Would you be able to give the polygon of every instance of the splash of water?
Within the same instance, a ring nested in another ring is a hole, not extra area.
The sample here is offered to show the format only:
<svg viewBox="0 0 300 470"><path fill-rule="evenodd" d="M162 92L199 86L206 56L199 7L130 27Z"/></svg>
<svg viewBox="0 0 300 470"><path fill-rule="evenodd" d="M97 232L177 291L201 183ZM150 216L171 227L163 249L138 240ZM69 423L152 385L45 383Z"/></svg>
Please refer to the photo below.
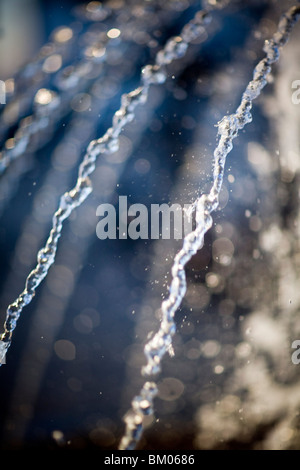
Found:
<svg viewBox="0 0 300 470"><path fill-rule="evenodd" d="M222 183L226 158L232 147L232 140L251 119L252 100L258 96L266 83L266 78L270 72L270 65L279 59L279 48L284 45L299 14L297 9L289 11L280 23L278 31L270 42L266 44L265 51L268 57L259 63L254 72L254 76L244 93L240 106L233 115L225 117L218 125L219 143L214 155L214 183L210 193L199 198L191 205L190 213L196 211L197 228L193 234L185 239L183 248L176 256L172 271L173 279L169 297L162 305L163 317L159 331L145 347L147 363L143 370L144 375L155 375L159 372L163 356L170 350L175 330L174 315L184 296L186 288L184 267L188 261L203 244L204 236L212 224L211 212L217 209ZM49 269L55 260L57 246L64 220L69 217L75 208L82 204L92 189L89 176L95 169L96 160L103 154L111 153L118 147L120 134L124 125L132 119L137 106L144 103L148 96L149 87L153 84L163 84L166 80L165 65L184 56L190 41L197 38L198 34L202 34L202 24L210 17L201 13L181 31L181 35L167 42L165 47L157 56L155 64L144 67L142 77L142 86L123 97L121 109L114 116L113 125L102 138L91 143L79 169L78 181L74 188L61 198L60 206L53 219L53 227L45 247L39 253L37 266L28 276L25 289L15 302L8 307L5 329L0 341L0 363L4 358L11 341L12 332L23 309L32 299L36 289L47 274ZM155 382L146 382L139 395L133 401L133 414L129 414L126 418L127 431L120 448L134 448L141 436L145 416L153 413L153 402L158 390ZM46 105L57 102L52 94L49 103L45 103L48 112L53 116L52 112L56 107ZM68 82L72 84L72 73ZM38 95L38 100L44 97Z"/></svg>
<svg viewBox="0 0 300 470"><path fill-rule="evenodd" d="M81 205L93 190L89 176L95 170L96 162L100 155L114 153L119 147L119 136L124 126L134 118L134 113L137 106L146 102L150 85L165 83L167 76L165 69L166 65L184 56L190 43L203 33L203 25L207 24L210 20L209 10L213 7L198 12L195 16L183 29L180 35L169 39L164 48L156 55L155 65L148 65L143 68L141 75L142 85L131 92L122 96L121 106L119 110L115 112L112 125L101 138L91 141L78 170L78 177L75 187L63 195L60 200L59 206L53 217L51 230L45 245L38 253L36 267L31 271L26 280L25 288L15 301L9 305L7 309L4 330L1 336L2 347L6 352L10 345L13 332L22 311L33 299L36 289L47 275L50 267L54 263L59 239L63 228L63 223L77 207ZM47 104L52 101L52 95L45 99Z"/></svg>
<svg viewBox="0 0 300 470"><path fill-rule="evenodd" d="M196 229L184 238L182 249L176 254L172 268L172 280L169 291L169 297L163 301L161 307L162 317L159 329L155 335L146 344L144 350L147 361L141 372L146 376L153 376L160 372L162 359L172 345L172 338L176 331L176 325L174 319L175 313L180 305L187 290L185 270L185 266L192 257L203 246L205 233L212 227L212 220L211 213L216 210L219 204L219 197L222 186L226 158L233 146L233 140L244 126L252 121L251 109L253 100L257 98L267 83L267 78L271 71L271 65L279 60L280 48L284 46L288 40L293 27L300 17L300 6L295 6L288 10L282 17L278 25L277 31L270 40L265 42L264 50L266 57L260 61L254 69L253 78L247 86L242 96L241 102L235 113L224 117L218 124L219 141L214 153L213 184L209 193L197 198L192 205L191 211L196 210ZM132 400L132 411L125 416L126 430L120 444L120 449L134 449L139 441L143 431L143 425L145 417L153 414L153 401L158 392L157 386L155 382L146 381L139 394Z"/></svg>

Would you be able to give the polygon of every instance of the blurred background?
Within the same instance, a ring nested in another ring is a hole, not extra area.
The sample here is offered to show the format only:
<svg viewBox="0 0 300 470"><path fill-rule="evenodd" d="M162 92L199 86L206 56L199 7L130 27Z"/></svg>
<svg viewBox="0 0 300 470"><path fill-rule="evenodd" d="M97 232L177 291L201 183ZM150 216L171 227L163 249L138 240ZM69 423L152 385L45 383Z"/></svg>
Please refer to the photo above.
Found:
<svg viewBox="0 0 300 470"><path fill-rule="evenodd" d="M100 159L92 178L94 191L64 225L55 263L20 318L5 363L1 368L0 449L116 449L124 431L123 417L142 384L143 347L150 334L158 329L161 300L167 295L172 261L182 242L174 240L98 240L96 208L107 201L117 207L119 195L127 196L129 204L189 203L210 187L217 122L226 114L234 112L257 62L263 57L262 45L276 30L281 13L294 3L286 1L236 0L212 13L212 22L191 45L186 56L169 65L167 83L151 87L148 102L138 108L135 120L122 131L119 151ZM300 447L299 424L300 385L299 366L292 363L292 341L300 339L299 175L299 106L292 102L292 82L300 78L300 29L297 25L253 111L253 120L234 142L234 148L228 157L219 211L213 214L214 225L205 238L205 245L187 266L188 291L176 316L177 332L174 338L175 357L165 357L154 411L138 449L296 449ZM179 34L184 24L192 18L200 4L191 0L111 0L84 4L74 1L0 0L0 78L6 85L6 105L0 105L1 159L9 162L0 168L0 319L3 324L7 307L23 290L26 277L35 264L37 251L45 244L60 196L75 184L78 165L90 140L104 134L120 104L121 95L139 86L141 66L154 62L155 56L169 37Z"/></svg>

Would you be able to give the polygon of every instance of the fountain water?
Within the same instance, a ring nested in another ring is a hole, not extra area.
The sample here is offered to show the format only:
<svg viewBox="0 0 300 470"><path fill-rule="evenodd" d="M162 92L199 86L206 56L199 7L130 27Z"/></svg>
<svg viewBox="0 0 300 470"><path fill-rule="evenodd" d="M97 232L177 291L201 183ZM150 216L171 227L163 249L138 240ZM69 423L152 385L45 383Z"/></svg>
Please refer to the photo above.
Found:
<svg viewBox="0 0 300 470"><path fill-rule="evenodd" d="M33 254L45 238L50 214L54 212L50 234L44 247L38 251L37 263L26 279L25 289L7 309L1 343L1 357L4 361L20 316L33 300L36 290L44 279L48 279L44 293L40 294L34 321L29 328L30 341L26 361L35 354L33 344L42 339L28 396L27 408L14 428L14 441L22 443L38 397L45 370L51 358L50 352L52 347L61 361L74 361L77 349L72 341L66 339L56 340L71 300L71 295L80 277L95 231L95 211L87 198L93 191L97 198L114 200L116 187L122 179L129 157L142 139L150 122L157 133L161 125L152 118L165 99L161 92L151 89L167 83L194 66L199 49L214 27L208 23L215 16L220 20L226 17L226 5L233 16L237 2L207 2L200 12L194 2L181 1L169 2L150 1L146 5L134 1L123 7L108 1L103 5L95 1L77 10L82 24L58 29L53 33L53 43L42 49L35 59L18 74L12 88L12 78L6 82L12 89L7 96L8 103L1 116L2 132L7 138L1 154L1 170L4 186L17 188L18 182L35 165L32 160L18 167L28 154L36 154L53 142L56 146L51 155L51 168L41 177L29 217L24 223L15 251L11 274L6 279L3 298L9 297L27 268L33 263ZM171 266L170 295L162 302L158 330L146 343L143 375L153 377L160 371L162 358L169 352L173 355L173 340L176 330L175 314L187 293L186 266L203 245L204 236L213 224L211 213L218 208L224 177L226 157L232 149L232 141L251 119L252 101L258 97L270 78L272 64L278 61L281 47L285 45L299 16L299 7L292 7L284 15L271 39L264 46L265 56L255 67L253 77L246 88L236 112L218 121L218 142L214 155L213 182L206 195L190 196L191 211L196 213L196 229L186 237ZM153 418L153 402L160 388L154 381L147 381L132 402L132 411L125 415L126 431L120 445L121 450L135 448L141 439L144 428ZM90 288L92 302L89 309L83 306L72 321L78 333L93 334L99 323L99 309L106 309L96 288ZM215 257L223 268L230 266L234 248L230 235L214 241ZM212 417L219 413L199 409L199 423L207 416L208 431L201 429L197 442L215 446L215 442L209 437L214 425L221 427L222 417L215 424ZM214 358L219 354L220 344L212 339L188 353L190 357L199 355ZM207 272L205 286L217 295L222 273ZM139 175L150 174L151 160L139 158L134 167ZM73 371L66 383L73 394L82 390L82 382ZM291 174L291 164L285 162L282 181L290 183L296 180L296 169ZM97 441L97 433L103 433L105 419L101 416L90 432L93 441ZM221 301L223 310L229 309L228 324L233 320L232 293ZM164 29L177 28L176 35L166 39L164 47L158 43ZM60 254L58 245L65 219L70 219L68 240L61 240ZM255 165L260 165L257 146L249 148L249 161ZM111 423L106 428L108 445L116 443L116 434ZM259 231L261 220L247 209L253 231ZM182 116L185 129L196 128L195 121L188 113ZM126 289L120 276L115 291L122 303ZM268 251L268 245L276 236L264 231L261 247ZM13 394L11 416L17 415L13 409L20 400L21 387ZM145 43L153 53L150 65L144 65ZM24 374L27 368L21 360L17 383L24 384ZM175 396L184 383L173 377L168 386L175 387ZM178 100L186 100L184 86L173 91ZM6 203L15 194L5 190L2 197L4 216ZM71 58L79 44L84 54L77 60ZM121 95L121 108L112 114L112 107ZM215 364L215 374L222 375L225 365ZM104 130L110 118L113 124L98 138L99 128ZM65 126L65 120L69 123L66 132L59 134L58 130ZM94 355L102 348L94 341ZM201 188L194 186L194 194L204 193ZM246 350L248 345L244 342L236 351ZM129 283L131 292L142 289ZM72 190L67 190L74 177L76 182ZM142 66L140 78L133 70ZM6 429L11 426L12 418L8 416ZM197 286L205 299L207 291ZM115 381L108 381L107 387L115 387ZM88 361L86 351L82 356L82 362ZM95 279L103 281L101 270ZM200 299L197 305L211 305ZM209 180L209 169L205 170L205 179ZM30 109L32 114L19 121ZM235 177L228 175L228 181L233 183ZM169 394L161 387L160 395ZM218 232L226 231L220 223ZM201 161L195 168L201 172ZM79 164L85 145L87 149ZM59 198L58 210L53 209ZM32 109L29 97L34 99ZM260 258L257 249L254 257ZM263 9L268 9L267 1Z"/></svg>

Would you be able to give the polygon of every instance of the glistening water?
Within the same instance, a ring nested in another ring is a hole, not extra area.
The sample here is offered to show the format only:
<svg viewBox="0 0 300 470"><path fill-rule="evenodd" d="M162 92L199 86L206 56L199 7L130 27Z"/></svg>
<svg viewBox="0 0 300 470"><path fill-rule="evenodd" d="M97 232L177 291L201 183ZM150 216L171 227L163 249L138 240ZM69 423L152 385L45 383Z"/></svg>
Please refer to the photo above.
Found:
<svg viewBox="0 0 300 470"><path fill-rule="evenodd" d="M137 104L132 121L120 127L118 151L113 142L98 160L90 181L94 189L64 224L54 263L29 304L22 309L1 374L1 448L82 448L117 449L125 430L123 417L145 381L140 369L147 363L142 349L159 328L162 299L167 298L174 256L181 248L183 240L98 240L96 208L105 201L117 205L119 195L126 195L132 204L192 203L198 196L211 190L213 153L217 143L217 124L225 115L234 114L257 63L265 56L263 43L275 33L281 15L293 2L209 2L201 7L210 9L211 22L199 24L198 1L91 2L85 6L65 1L61 9L48 2L34 2L26 23L25 11L5 1L2 8L1 77L6 86L6 103L1 105L1 185L0 190L1 310L4 323L6 309L24 289L25 279L36 264L37 251L45 244L61 195L75 186L80 162L90 141L103 136L114 121L117 127L123 115L113 118L123 95L139 87L153 69L143 68L148 64L166 64L166 77L157 69L155 79L149 86L147 99ZM299 26L295 26L252 110L253 119L237 137L226 163L219 207L213 215L213 227L206 233L203 248L186 264L187 291L175 316L176 329L170 354L163 356L153 414L147 417L137 449L282 449L299 447L298 424L299 387L297 383L298 365L292 361L292 343L298 339L299 217L299 105L297 97ZM195 33L183 51L181 36ZM167 42L164 56L158 54ZM35 37L29 34L34 22Z"/></svg>

